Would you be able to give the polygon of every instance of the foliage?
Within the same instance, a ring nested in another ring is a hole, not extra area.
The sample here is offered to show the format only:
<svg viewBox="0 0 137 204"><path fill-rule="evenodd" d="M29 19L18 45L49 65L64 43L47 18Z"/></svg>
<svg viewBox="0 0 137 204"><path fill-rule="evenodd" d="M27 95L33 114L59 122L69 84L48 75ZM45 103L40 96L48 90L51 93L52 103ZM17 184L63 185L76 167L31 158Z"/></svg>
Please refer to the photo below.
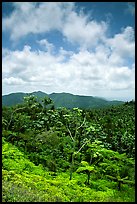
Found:
<svg viewBox="0 0 137 204"><path fill-rule="evenodd" d="M83 161L81 163L82 166L78 168L76 172L78 173L82 173L82 172L87 174L87 183L89 186L90 175L92 172L96 172L94 166L91 166L87 163L89 162Z"/></svg>
<svg viewBox="0 0 137 204"><path fill-rule="evenodd" d="M78 108L74 108L71 110L64 108L55 109L53 102L47 97L40 101L34 96L27 96L22 104L11 107L3 107L2 114L2 146L3 190L3 202L64 202L115 202L119 201L123 202L134 201L134 190L135 170L134 166L135 146L135 130L134 103L128 103L115 107L97 110L82 110Z"/></svg>

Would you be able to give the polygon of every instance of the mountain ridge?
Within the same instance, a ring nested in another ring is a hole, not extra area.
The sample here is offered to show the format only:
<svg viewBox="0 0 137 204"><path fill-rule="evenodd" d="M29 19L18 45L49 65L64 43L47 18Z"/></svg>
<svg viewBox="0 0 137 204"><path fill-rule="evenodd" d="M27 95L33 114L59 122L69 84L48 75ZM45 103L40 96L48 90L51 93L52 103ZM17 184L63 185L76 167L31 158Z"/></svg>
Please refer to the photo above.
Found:
<svg viewBox="0 0 137 204"><path fill-rule="evenodd" d="M104 107L112 105L116 105L124 103L124 101L112 100L109 101L109 100L99 97L91 96L80 95L76 95L69 93L62 92L60 93L56 93L54 92L50 94L45 93L41 91L36 91L29 93L19 92L15 93L11 93L7 95L3 95L2 98L2 105L5 106L12 106L23 102L23 97L29 95L34 95L38 97L39 98L43 98L46 96L47 96L53 100L56 109L57 108L62 107L71 108L69 109L76 107L83 109L96 108Z"/></svg>

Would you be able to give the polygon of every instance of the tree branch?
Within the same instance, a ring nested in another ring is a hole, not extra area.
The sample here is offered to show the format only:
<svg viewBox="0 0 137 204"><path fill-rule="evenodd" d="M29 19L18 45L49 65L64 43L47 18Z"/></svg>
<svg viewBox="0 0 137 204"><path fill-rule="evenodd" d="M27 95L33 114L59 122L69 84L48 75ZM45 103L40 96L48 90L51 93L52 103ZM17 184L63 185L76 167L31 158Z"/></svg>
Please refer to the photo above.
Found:
<svg viewBox="0 0 137 204"><path fill-rule="evenodd" d="M67 129L69 133L72 140L75 141L73 137L72 136L71 132L67 126Z"/></svg>
<svg viewBox="0 0 137 204"><path fill-rule="evenodd" d="M84 124L86 119L86 117L85 117L83 122L77 129L77 130L81 128Z"/></svg>
<svg viewBox="0 0 137 204"><path fill-rule="evenodd" d="M75 154L78 154L80 151L85 145L88 141L88 139L80 148Z"/></svg>

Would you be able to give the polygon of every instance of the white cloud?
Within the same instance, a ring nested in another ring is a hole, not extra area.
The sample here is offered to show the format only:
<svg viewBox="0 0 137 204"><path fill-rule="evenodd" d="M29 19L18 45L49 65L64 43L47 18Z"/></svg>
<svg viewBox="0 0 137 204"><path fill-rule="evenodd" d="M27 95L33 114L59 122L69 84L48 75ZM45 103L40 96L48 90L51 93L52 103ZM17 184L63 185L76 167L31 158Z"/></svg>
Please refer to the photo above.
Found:
<svg viewBox="0 0 137 204"><path fill-rule="evenodd" d="M130 89L134 89L135 85L134 80L134 69L130 69L127 67L114 67L116 68L111 67L109 72L108 83L108 87L113 90L119 90Z"/></svg>
<svg viewBox="0 0 137 204"><path fill-rule="evenodd" d="M37 42L41 45L41 46L45 48L46 51L47 49L47 52L52 52L54 49L54 45L53 44L48 42L47 39L43 39Z"/></svg>
<svg viewBox="0 0 137 204"><path fill-rule="evenodd" d="M81 45L81 46L85 48L95 46L98 42L101 38L102 39L107 28L107 24L106 26L105 22L97 23L95 20L89 21L87 16L86 16L79 14L79 15L75 12L74 11L70 13L69 14L64 25L63 32L64 36L66 36L68 40L72 42L73 43L77 43Z"/></svg>
<svg viewBox="0 0 137 204"><path fill-rule="evenodd" d="M128 27L125 28L122 33L116 34L113 38L107 39L106 40L109 47L110 45L111 50L119 56L124 59L124 58L129 57L130 57L134 58L135 54L135 47L134 36L134 32L133 28L128 26Z"/></svg>
<svg viewBox="0 0 137 204"><path fill-rule="evenodd" d="M56 92L68 92L76 94L93 95L109 98L115 97L115 98L120 99L125 97L134 98L135 78L135 66L134 62L135 54L134 29L128 26L121 31L110 38L106 37L107 28L108 24L104 22L98 22L93 19L89 19L88 15L84 15L82 12L76 13L74 3L66 2L52 2L38 3L21 2L19 3L14 3L16 9L14 11L10 16L3 19L3 30L7 31L8 28L11 32L10 37L14 42L31 33L33 34L44 33L55 30L57 30L61 32L67 41L79 45L79 50L76 54L74 51L67 51L61 46L56 54L54 52L55 46L45 38L36 42L44 49L40 50L32 50L30 46L26 45L21 51L17 50L13 51L6 49L2 49L2 66L3 88L4 92L8 90L12 92L20 91L29 92L36 90L40 90L47 93Z"/></svg>
<svg viewBox="0 0 137 204"><path fill-rule="evenodd" d="M21 79L17 77L18 78L12 77L8 77L10 78L4 78L3 80L3 84L10 85L21 85L26 83Z"/></svg>
<svg viewBox="0 0 137 204"><path fill-rule="evenodd" d="M36 3L24 2L17 2L19 3L14 3L16 9L13 12L10 17L5 17L3 20L3 30L5 30L9 29L11 32L11 39L15 41L16 40L30 33L40 33L47 32L53 29L60 29L62 25L62 19L61 4L56 2L57 3L50 3L48 2L44 3L40 3L39 6L36 6Z"/></svg>
<svg viewBox="0 0 137 204"><path fill-rule="evenodd" d="M50 52L46 52L38 50L33 52L29 46L25 46L22 51L13 51L7 52L3 58L2 66L3 72L3 87L7 87L9 85L14 89L15 86L11 85L21 84L18 89L19 92L22 86L22 91L30 90L30 92L36 90L41 90L47 93L56 92L68 92L76 94L82 94L106 97L106 98L117 97L118 100L120 97L125 95L127 98L127 92L131 98L134 98L134 86L135 69L133 63L132 67L115 65L109 61L109 49L103 45L99 45L94 52L90 52L86 50L82 50L77 53L68 53L68 59L69 60L63 61L64 58L67 54L66 50L55 56ZM17 86L16 89L17 92Z"/></svg>
<svg viewBox="0 0 137 204"><path fill-rule="evenodd" d="M40 3L38 6L36 3L24 2L16 2L14 4L16 8L11 15L11 16L3 18L3 31L10 30L11 34L10 35L11 40L16 41L22 37L32 33L33 34L43 33L51 31L56 30L60 31L69 42L76 43L81 46L85 48L95 46L103 37L107 28L107 24L104 22L99 23L94 20L89 20L89 16L82 14L82 12L77 13L75 10L75 4L71 2L50 2Z"/></svg>

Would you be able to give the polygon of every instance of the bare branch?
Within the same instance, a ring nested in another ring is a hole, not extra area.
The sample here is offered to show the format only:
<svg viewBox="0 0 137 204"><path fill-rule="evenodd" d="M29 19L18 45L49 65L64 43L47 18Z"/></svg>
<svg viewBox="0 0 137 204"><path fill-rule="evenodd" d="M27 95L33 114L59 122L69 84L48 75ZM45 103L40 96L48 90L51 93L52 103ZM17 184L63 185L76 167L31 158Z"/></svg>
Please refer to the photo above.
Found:
<svg viewBox="0 0 137 204"><path fill-rule="evenodd" d="M72 136L71 132L67 126L67 129L69 133L72 140L75 141L73 137Z"/></svg>
<svg viewBox="0 0 137 204"><path fill-rule="evenodd" d="M88 141L88 139L80 148L75 154L78 154L80 151L85 145Z"/></svg>
<svg viewBox="0 0 137 204"><path fill-rule="evenodd" d="M77 129L77 130L81 128L84 124L86 119L86 117L85 117L83 122Z"/></svg>

